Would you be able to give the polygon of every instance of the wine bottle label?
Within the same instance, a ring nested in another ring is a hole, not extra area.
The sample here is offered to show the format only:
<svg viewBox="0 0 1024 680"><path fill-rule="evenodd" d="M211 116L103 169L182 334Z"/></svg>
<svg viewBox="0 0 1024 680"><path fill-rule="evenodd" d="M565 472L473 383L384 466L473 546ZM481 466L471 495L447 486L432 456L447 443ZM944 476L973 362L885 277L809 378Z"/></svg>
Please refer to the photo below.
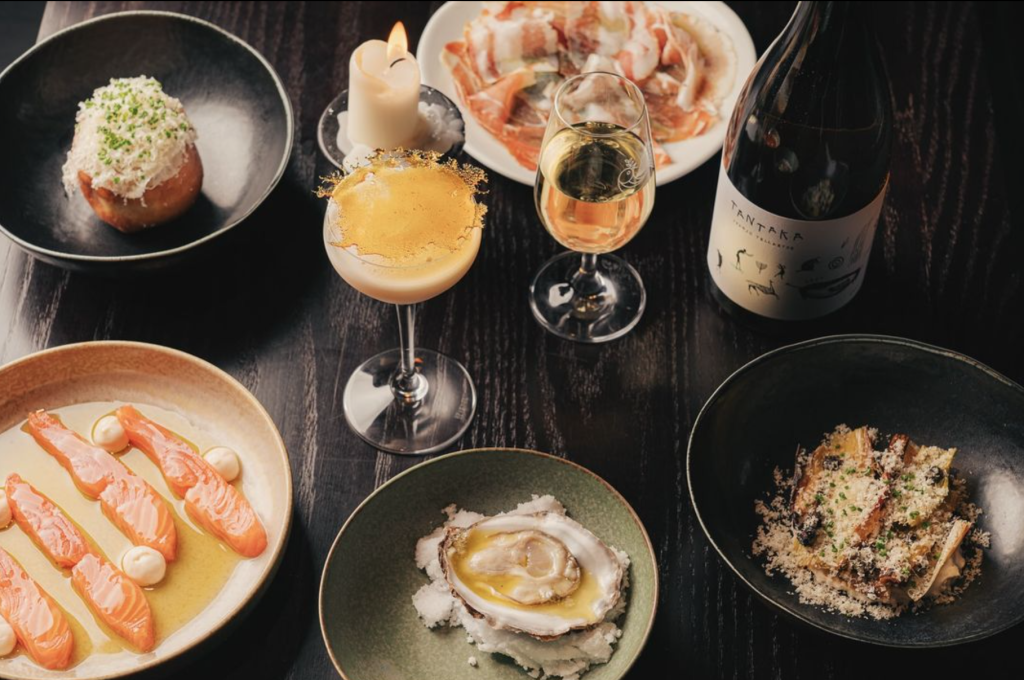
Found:
<svg viewBox="0 0 1024 680"><path fill-rule="evenodd" d="M762 209L747 199L730 180L723 164L721 168L709 242L708 263L713 281L734 303L754 313L774 319L787 320L811 319L839 309L853 298L862 284L886 187L865 207L853 214L837 219L812 221L786 218Z"/></svg>

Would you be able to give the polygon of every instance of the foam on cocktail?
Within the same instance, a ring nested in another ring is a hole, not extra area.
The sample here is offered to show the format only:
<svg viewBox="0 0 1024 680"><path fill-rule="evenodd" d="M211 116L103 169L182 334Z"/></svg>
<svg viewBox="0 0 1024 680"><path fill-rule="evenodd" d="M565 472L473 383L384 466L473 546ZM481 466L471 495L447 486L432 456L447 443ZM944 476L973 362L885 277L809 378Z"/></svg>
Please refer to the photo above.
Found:
<svg viewBox="0 0 1024 680"><path fill-rule="evenodd" d="M343 278L360 291L383 302L414 303L436 296L456 283L472 264L478 251L485 207L477 203L478 185L486 179L481 169L441 160L437 154L415 151L377 153L364 165L347 175L329 179L330 186L321 190L321 195L331 198L325 218L325 244L332 263Z"/></svg>

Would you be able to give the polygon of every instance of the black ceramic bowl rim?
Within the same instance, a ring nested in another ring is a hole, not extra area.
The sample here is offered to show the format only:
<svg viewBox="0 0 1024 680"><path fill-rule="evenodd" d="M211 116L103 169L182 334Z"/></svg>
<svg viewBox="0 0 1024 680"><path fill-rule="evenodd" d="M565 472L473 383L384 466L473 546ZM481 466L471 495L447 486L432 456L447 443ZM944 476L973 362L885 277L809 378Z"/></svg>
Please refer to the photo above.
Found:
<svg viewBox="0 0 1024 680"><path fill-rule="evenodd" d="M0 83L13 70L47 44L73 32L104 21L115 20L128 16L153 16L192 22L217 32L250 52L264 67L272 78L284 105L287 124L287 133L285 151L274 177L262 195L245 212L216 231L183 245L160 251L129 255L107 256L85 255L56 251L33 244L12 233L0 222L0 232L24 250L41 256L59 260L102 264L122 262L142 262L176 255L187 251L226 233L243 221L262 204L277 185L285 172L291 155L294 133L293 111L290 99L278 75L273 67L260 52L238 37L213 23L181 13L153 10L131 10L107 14L80 22L56 32L31 47L0 73Z"/></svg>
<svg viewBox="0 0 1024 680"><path fill-rule="evenodd" d="M978 640L998 634L1024 621L1024 610L1001 626L978 634L967 635L945 641L904 644L889 643L883 640L864 638L820 624L805 616L796 608L772 598L743 576L717 544L703 519L694 494L691 463L693 454L694 436L706 413L719 397L738 377L783 354L795 352L816 346L845 343L875 343L905 346L959 361L983 372L1009 387L1024 394L1024 387L979 361L957 352L911 339L877 334L842 334L822 337L787 345L765 353L747 363L728 376L715 390L702 407L695 420L688 438L686 464L687 484L692 508L704 534L720 558L743 584L764 601L793 618L816 629L850 640L893 648L932 648L947 647Z"/></svg>

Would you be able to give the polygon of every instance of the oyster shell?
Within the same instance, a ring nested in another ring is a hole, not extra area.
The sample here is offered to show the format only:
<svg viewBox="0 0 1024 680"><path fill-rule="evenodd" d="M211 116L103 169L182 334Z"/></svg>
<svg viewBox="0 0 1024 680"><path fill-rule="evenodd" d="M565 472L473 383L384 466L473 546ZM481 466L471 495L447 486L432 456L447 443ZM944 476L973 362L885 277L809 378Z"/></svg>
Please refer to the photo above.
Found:
<svg viewBox="0 0 1024 680"><path fill-rule="evenodd" d="M577 522L560 513L542 512L533 514L507 514L486 518L465 528L449 527L438 549L440 565L451 591L474 617L485 619L493 628L525 633L540 639L553 639L574 630L585 629L600 623L622 596L623 566L615 553L591 532Z"/></svg>

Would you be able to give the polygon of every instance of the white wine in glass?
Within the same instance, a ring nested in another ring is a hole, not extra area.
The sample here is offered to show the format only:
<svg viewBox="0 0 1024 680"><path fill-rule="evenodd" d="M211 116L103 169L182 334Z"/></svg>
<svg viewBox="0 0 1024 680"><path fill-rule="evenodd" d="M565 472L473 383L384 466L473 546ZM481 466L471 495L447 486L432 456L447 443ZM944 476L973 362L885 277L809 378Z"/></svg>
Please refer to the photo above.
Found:
<svg viewBox="0 0 1024 680"><path fill-rule="evenodd" d="M324 246L337 273L354 288L375 299L397 305L401 347L378 354L359 366L347 382L342 405L349 426L363 439L380 450L402 454L424 454L447 448L465 432L475 412L476 392L467 370L454 359L415 346L415 305L443 293L460 280L473 264L480 246L484 207L475 200L485 176L479 169L444 160L430 152L396 150L376 153L363 165L344 177L333 178L320 194L329 199L324 221Z"/></svg>
<svg viewBox="0 0 1024 680"><path fill-rule="evenodd" d="M558 89L542 146L535 186L535 204L543 225L558 242L572 251L550 260L536 276L531 287L531 308L538 321L553 334L577 341L594 343L617 339L634 327L643 313L646 297L638 272L619 258L607 255L628 243L646 223L654 204L655 180L649 123L642 92L630 81L613 73L593 72L570 78Z"/></svg>
<svg viewBox="0 0 1024 680"><path fill-rule="evenodd" d="M636 235L647 220L653 206L654 174L639 171L645 161L646 147L640 138L616 125L589 121L575 128L566 128L557 132L548 143L542 158L544 164L537 176L537 205L544 226L559 243L571 250L583 253L608 253L622 247Z"/></svg>

